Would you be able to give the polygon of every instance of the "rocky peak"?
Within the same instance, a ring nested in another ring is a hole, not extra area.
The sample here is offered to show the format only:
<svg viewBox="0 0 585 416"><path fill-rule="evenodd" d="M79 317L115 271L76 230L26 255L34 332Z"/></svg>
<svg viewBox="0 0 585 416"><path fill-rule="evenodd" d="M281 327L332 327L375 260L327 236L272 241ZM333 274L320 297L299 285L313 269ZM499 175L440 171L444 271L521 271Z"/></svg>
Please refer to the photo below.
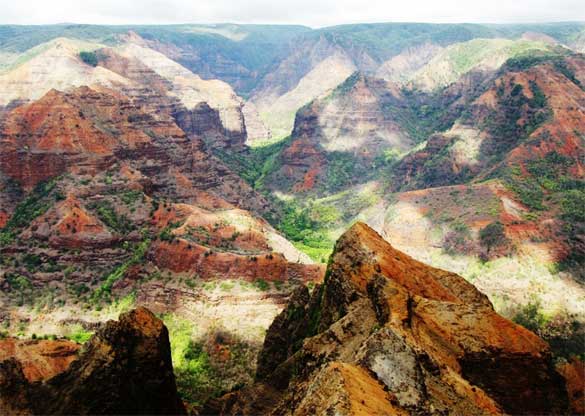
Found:
<svg viewBox="0 0 585 416"><path fill-rule="evenodd" d="M340 238L331 257L324 283L309 296L306 291L299 291L269 329L259 363L257 385L212 404L216 412L227 414L241 413L252 408L246 404L259 392L272 399L272 403L263 402L263 412L279 414L286 409L293 415L337 413L342 414L562 414L568 410L567 391L562 377L555 371L548 345L533 333L498 315L485 295L480 292L458 275L427 266L398 251L365 224L357 223Z"/></svg>
<svg viewBox="0 0 585 416"><path fill-rule="evenodd" d="M144 307L120 315L119 321L110 321L103 325L85 346L79 358L73 362L67 370L43 383L28 383L23 379L21 364L14 360L0 363L0 404L13 406L3 409L10 414L13 410L27 414L184 414L185 410L177 394L171 359L168 331L162 322ZM12 397L18 400L10 404L11 385L21 383L20 395Z"/></svg>
<svg viewBox="0 0 585 416"><path fill-rule="evenodd" d="M268 185L279 190L290 191L286 188L290 183L293 191L305 191L324 184L329 173L328 166L336 164L331 162L346 157L353 161L354 176L363 178L370 177L376 166L376 159L382 157L387 151L404 152L413 147L414 143L408 132L401 125L398 108L406 106L397 84L370 77L360 72L355 72L327 95L319 98L304 106L297 112L291 139L281 154L279 169L271 174L267 180Z"/></svg>

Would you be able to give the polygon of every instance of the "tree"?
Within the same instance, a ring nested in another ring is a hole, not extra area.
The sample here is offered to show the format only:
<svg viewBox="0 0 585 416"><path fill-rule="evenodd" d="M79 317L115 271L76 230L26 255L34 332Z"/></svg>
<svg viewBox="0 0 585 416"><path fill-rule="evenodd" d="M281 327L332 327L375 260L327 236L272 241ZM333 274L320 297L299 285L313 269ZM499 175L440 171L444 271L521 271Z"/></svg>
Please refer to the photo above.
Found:
<svg viewBox="0 0 585 416"><path fill-rule="evenodd" d="M95 67L98 65L98 60L97 55L93 52L82 51L79 54L80 59L86 64Z"/></svg>
<svg viewBox="0 0 585 416"><path fill-rule="evenodd" d="M20 294L20 300L19 304L22 306L23 305L25 301L25 297L27 293L28 292L32 291L32 286L31 282L24 276L20 275L19 274L14 281L14 286L19 290Z"/></svg>
<svg viewBox="0 0 585 416"><path fill-rule="evenodd" d="M479 234L480 240L481 245L487 249L488 255L492 249L496 247L504 245L507 241L504 230L504 226L501 222L497 221L492 223L481 229Z"/></svg>

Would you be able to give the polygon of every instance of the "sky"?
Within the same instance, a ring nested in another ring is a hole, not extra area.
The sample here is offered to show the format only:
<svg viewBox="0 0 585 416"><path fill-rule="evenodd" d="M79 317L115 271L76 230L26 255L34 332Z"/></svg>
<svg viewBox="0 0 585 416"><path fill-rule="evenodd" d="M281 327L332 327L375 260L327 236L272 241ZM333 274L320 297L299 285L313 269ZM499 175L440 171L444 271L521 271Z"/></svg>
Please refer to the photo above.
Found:
<svg viewBox="0 0 585 416"><path fill-rule="evenodd" d="M0 0L0 24L40 24L63 23L124 24L215 23L245 23L300 24L313 27L320 27L348 23L371 22L409 22L458 23L465 22L488 23L518 23L568 21L585 21L585 0L388 0Z"/></svg>

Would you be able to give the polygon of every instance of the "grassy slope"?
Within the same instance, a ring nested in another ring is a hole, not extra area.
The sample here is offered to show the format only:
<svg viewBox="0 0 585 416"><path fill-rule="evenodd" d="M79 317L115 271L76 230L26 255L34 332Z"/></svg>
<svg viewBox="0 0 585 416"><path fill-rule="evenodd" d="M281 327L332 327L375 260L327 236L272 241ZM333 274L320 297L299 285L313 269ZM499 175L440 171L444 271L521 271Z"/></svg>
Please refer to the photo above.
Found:
<svg viewBox="0 0 585 416"><path fill-rule="evenodd" d="M485 68L496 69L508 59L535 53L552 52L553 48L545 43L525 40L493 39L484 39L478 38L466 42L450 45L423 68L415 73L412 78L416 85L420 85L424 88L433 89L448 85L456 81L463 75L476 68Z"/></svg>

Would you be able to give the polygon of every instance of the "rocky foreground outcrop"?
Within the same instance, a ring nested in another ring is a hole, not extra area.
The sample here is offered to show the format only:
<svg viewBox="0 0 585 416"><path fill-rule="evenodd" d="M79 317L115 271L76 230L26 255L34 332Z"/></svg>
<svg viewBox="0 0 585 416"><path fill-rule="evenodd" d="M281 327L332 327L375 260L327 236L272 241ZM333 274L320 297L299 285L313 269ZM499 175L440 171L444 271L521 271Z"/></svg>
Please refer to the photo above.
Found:
<svg viewBox="0 0 585 416"><path fill-rule="evenodd" d="M31 383L25 377L22 363L14 358L0 362L0 414L150 414L185 414L185 410L178 396L173 371L168 333L164 323L143 307L121 315L118 322L109 321L92 337L77 360L73 361L67 370L44 382Z"/></svg>
<svg viewBox="0 0 585 416"><path fill-rule="evenodd" d="M458 275L427 266L396 250L365 224L357 223L338 240L329 264L325 281L310 294L306 288L299 289L293 296L288 306L275 320L269 329L259 361L256 384L209 403L204 414L282 414L303 415L326 414L411 414L420 415L439 414L476 415L499 414L564 414L569 411L569 401L564 379L556 372L548 345L533 333L498 315L487 297Z"/></svg>

